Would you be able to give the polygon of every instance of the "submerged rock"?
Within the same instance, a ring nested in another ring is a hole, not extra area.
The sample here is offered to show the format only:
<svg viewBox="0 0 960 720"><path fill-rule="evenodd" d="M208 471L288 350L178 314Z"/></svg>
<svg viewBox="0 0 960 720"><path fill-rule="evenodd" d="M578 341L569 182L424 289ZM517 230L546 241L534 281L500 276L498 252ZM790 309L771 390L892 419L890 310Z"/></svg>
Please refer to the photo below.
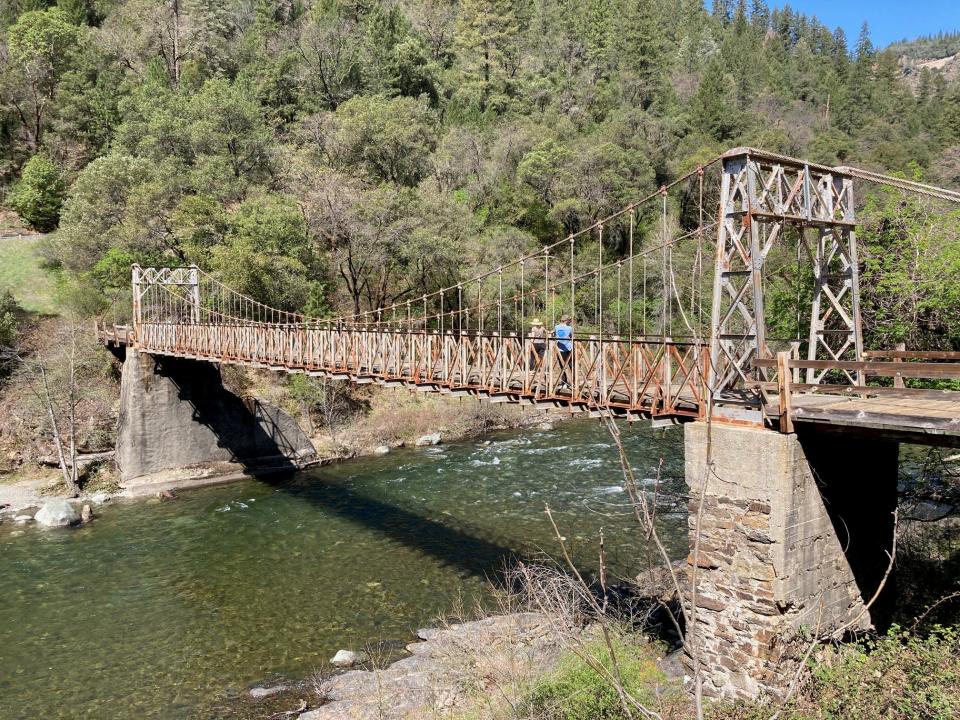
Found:
<svg viewBox="0 0 960 720"><path fill-rule="evenodd" d="M45 502L34 518L38 523L46 527L64 527L78 523L80 520L80 515L74 506L66 500L61 498L55 498Z"/></svg>
<svg viewBox="0 0 960 720"><path fill-rule="evenodd" d="M21 514L22 515L17 515L13 517L13 522L20 524L24 524L33 520L34 520L33 516L29 515Z"/></svg>
<svg viewBox="0 0 960 720"><path fill-rule="evenodd" d="M417 447L431 446L440 445L442 438L440 433L432 433L420 437L416 442Z"/></svg>
<svg viewBox="0 0 960 720"><path fill-rule="evenodd" d="M257 700L266 698L279 693L289 690L291 686L284 684L279 684L272 686L259 686L252 688L248 691L250 697Z"/></svg>
<svg viewBox="0 0 960 720"><path fill-rule="evenodd" d="M361 663L366 659L365 654L342 649L341 648L330 661L333 666L342 668L351 667L356 664Z"/></svg>

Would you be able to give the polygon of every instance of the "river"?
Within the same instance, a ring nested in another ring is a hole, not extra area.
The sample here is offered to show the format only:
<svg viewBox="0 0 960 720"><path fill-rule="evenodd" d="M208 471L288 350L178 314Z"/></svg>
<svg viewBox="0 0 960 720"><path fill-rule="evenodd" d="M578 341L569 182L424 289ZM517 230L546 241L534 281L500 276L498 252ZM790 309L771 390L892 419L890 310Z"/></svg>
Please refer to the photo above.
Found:
<svg viewBox="0 0 960 720"><path fill-rule="evenodd" d="M603 426L587 420L562 424L549 433L536 430L499 434L486 439L397 452L316 469L282 480L248 480L181 493L174 502L143 501L102 506L93 524L76 529L43 531L0 524L0 718L187 718L232 717L230 708L252 684L308 676L341 648L359 649L381 641L410 641L416 629L461 603L489 602L488 581L509 558L556 554L559 548L543 509L548 502L578 564L588 571L596 566L597 540L602 527L612 574L630 578L643 567L644 545L628 511L616 449ZM623 430L629 457L639 477L651 485L663 458L660 524L676 558L686 553L686 521L682 477L682 432L637 426Z"/></svg>

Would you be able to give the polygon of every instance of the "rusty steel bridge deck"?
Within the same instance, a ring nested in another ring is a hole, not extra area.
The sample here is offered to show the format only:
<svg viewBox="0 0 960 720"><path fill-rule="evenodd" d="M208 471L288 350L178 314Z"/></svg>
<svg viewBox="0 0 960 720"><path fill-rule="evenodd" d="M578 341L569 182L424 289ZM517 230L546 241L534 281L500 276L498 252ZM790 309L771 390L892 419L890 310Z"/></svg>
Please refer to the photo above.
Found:
<svg viewBox="0 0 960 720"><path fill-rule="evenodd" d="M236 325L144 323L136 332L129 326L98 325L97 333L104 344L130 347L150 354L330 378L359 384L374 383L496 402L559 408L588 415L678 421L705 418L708 401L706 381L709 359L707 345L650 338L573 339L573 364L565 376L564 363L555 340L547 340L542 358L530 338L484 334L433 333L265 324ZM763 399L761 416L752 420L747 405L737 394L714 398L713 411L716 422L769 423L784 430L825 430L855 432L935 445L960 446L960 392L821 382L813 386L793 381L803 369L827 369L901 378L960 379L960 353L940 353L942 362L890 362L831 363L784 358L785 379L756 383ZM775 370L778 360L755 360L756 368Z"/></svg>
<svg viewBox="0 0 960 720"><path fill-rule="evenodd" d="M574 339L571 365L567 367L555 340L546 341L542 357L530 338L479 333L380 331L323 328L319 326L183 324L145 323L135 332L128 326L98 326L97 333L105 344L127 346L152 354L345 380L359 384L374 382L460 396L474 396L492 401L568 408L572 412L607 412L634 419L659 417L698 419L705 402L703 370L707 352L701 344L647 339L630 342L620 339Z"/></svg>

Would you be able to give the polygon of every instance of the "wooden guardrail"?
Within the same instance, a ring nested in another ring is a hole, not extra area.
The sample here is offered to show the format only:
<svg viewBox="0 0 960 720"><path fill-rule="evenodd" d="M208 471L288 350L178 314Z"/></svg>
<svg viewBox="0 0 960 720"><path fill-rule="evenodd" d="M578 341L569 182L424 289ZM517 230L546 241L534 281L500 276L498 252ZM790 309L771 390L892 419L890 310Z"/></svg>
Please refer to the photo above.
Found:
<svg viewBox="0 0 960 720"><path fill-rule="evenodd" d="M777 392L780 432L793 432L793 424L791 414L794 394L813 393L847 395L864 397L886 395L936 398L953 391L903 387L903 379L960 380L960 353L948 351L913 351L895 350L863 352L864 358L891 358L887 361L867 359L860 361L804 360L792 358L789 352L778 353L776 359L754 359L751 364L756 368L776 371L776 381L764 381L756 383L755 387L762 392ZM833 370L850 373L859 373L862 378L888 377L894 380L894 387L855 384L823 383L814 384L793 382L793 369Z"/></svg>

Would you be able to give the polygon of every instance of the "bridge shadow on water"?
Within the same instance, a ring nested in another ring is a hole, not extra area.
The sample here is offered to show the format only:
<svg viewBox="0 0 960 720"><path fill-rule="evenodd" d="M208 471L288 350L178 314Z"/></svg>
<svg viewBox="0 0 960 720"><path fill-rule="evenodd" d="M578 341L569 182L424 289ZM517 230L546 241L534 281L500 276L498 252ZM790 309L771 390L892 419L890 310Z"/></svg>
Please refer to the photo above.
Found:
<svg viewBox="0 0 960 720"><path fill-rule="evenodd" d="M334 482L315 476L293 479L288 475L272 474L259 479L275 488L317 508L325 514L333 515L372 530L396 543L430 556L441 563L453 567L466 574L492 578L517 557L514 549L485 539L469 532L366 494L344 482Z"/></svg>
<svg viewBox="0 0 960 720"><path fill-rule="evenodd" d="M398 545L415 551L457 571L460 575L483 578L500 587L512 576L507 570L523 558L524 537L505 543L488 540L466 527L455 527L454 522L432 517L370 495L347 482L325 477L322 472L305 470L294 460L303 435L299 427L270 406L242 399L225 388L218 368L212 364L182 359L157 357L155 373L168 379L176 389L178 400L190 407L190 421L206 428L216 439L216 444L247 474L267 485L318 509L317 522L333 516L364 527ZM642 624L673 646L679 641L653 597L642 597L633 586L616 585L607 587L607 602L622 607L624 616L643 618ZM594 568L578 559L579 571L589 584L594 580ZM593 583L598 597L602 596L599 584Z"/></svg>
<svg viewBox="0 0 960 720"><path fill-rule="evenodd" d="M211 363L157 356L154 373L170 381L176 389L178 400L190 407L191 421L206 428L216 439L217 446L226 451L225 459L260 481L315 507L324 514L334 515L370 529L405 547L412 548L466 574L492 578L516 558L514 550L421 514L364 494L344 482L334 482L314 474L298 476L303 470L294 459L302 443L302 431L275 409L254 399L243 399L225 388L218 368Z"/></svg>

